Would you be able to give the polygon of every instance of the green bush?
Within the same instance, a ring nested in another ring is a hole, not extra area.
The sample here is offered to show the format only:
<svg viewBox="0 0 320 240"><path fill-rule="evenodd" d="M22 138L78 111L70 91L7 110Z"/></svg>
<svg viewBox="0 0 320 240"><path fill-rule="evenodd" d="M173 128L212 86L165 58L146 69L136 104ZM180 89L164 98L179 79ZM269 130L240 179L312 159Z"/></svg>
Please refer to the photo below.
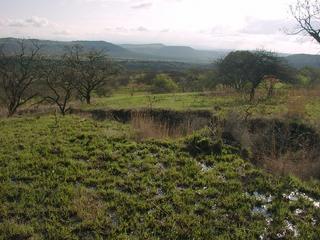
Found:
<svg viewBox="0 0 320 240"><path fill-rule="evenodd" d="M204 155L217 154L221 154L222 152L223 145L221 140L214 141L210 138L201 134L196 134L191 137L187 139L185 143L186 145L186 151L190 153L192 155L198 155L202 154Z"/></svg>
<svg viewBox="0 0 320 240"><path fill-rule="evenodd" d="M151 88L151 92L154 93L168 93L175 92L178 90L178 86L169 75L165 74L158 74L153 81Z"/></svg>

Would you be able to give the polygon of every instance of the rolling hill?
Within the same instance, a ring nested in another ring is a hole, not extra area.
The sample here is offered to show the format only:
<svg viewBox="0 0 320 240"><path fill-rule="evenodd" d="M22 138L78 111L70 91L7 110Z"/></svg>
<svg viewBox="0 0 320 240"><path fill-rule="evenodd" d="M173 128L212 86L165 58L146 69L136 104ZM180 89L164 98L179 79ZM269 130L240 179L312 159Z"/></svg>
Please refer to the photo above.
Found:
<svg viewBox="0 0 320 240"><path fill-rule="evenodd" d="M145 44L141 45L127 44L122 45L122 47L136 53L140 53L151 56L159 57L167 60L176 61L190 62L197 63L202 63L206 64L214 61L224 56L230 51L226 50L218 50L214 51L204 50L197 50L187 46L168 46L161 44Z"/></svg>
<svg viewBox="0 0 320 240"><path fill-rule="evenodd" d="M288 56L287 55L286 59L290 65L296 68L311 67L313 67L320 68L320 55L301 54L296 54Z"/></svg>
<svg viewBox="0 0 320 240"><path fill-rule="evenodd" d="M108 42L102 41L56 41L44 40L30 39L25 41L26 46L32 46L32 41L36 41L41 48L41 54L48 56L59 56L63 54L67 48L78 44L83 46L85 51L94 50L104 51L107 54L114 58L119 59L144 59L144 57L123 48L117 45ZM12 52L16 51L19 47L18 43L19 39L11 38L2 38L0 41L0 45L4 44L6 52Z"/></svg>
<svg viewBox="0 0 320 240"><path fill-rule="evenodd" d="M103 51L111 57L117 60L151 61L168 62L175 62L197 64L209 64L214 62L214 61L227 55L232 50L199 50L186 46L168 46L160 43L154 44L124 44L118 45L104 41L61 41L39 40L32 40L37 41L41 48L41 54L52 57L56 57L62 55L65 51L66 48L76 44L82 45L86 52L93 49L96 50ZM296 68L300 68L308 66L311 67L320 67L320 55L298 54L288 55L280 54L278 55L287 60L290 65ZM18 43L19 39L13 38L0 38L0 46L4 44L7 52L12 53L18 49ZM27 46L32 44L31 40L24 40Z"/></svg>

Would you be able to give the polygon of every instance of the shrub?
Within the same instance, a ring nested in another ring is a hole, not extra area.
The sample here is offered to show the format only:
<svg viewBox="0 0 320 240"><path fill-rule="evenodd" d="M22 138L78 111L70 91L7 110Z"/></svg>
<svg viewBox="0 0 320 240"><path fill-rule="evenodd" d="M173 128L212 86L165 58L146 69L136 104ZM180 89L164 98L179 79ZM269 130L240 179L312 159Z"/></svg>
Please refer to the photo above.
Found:
<svg viewBox="0 0 320 240"><path fill-rule="evenodd" d="M153 81L151 89L152 94L153 93L168 93L175 92L178 90L178 86L169 75L165 74L158 74Z"/></svg>
<svg viewBox="0 0 320 240"><path fill-rule="evenodd" d="M197 155L202 154L206 155L215 154L221 154L222 152L223 145L221 140L219 140L213 141L212 139L201 134L196 134L191 137L187 139L185 143L186 145L186 151L190 153L192 155Z"/></svg>

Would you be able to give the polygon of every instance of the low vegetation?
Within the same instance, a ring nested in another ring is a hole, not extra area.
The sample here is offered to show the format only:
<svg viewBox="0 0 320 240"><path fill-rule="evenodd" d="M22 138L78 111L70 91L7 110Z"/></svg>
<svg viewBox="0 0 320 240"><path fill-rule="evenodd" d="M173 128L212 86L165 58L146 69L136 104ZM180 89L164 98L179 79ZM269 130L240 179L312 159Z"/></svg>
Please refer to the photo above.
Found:
<svg viewBox="0 0 320 240"><path fill-rule="evenodd" d="M136 239L146 238L151 239L231 239L284 238L315 239L319 236L320 212L319 204L320 194L319 184L314 181L301 181L293 177L277 177L265 173L240 156L236 148L210 139L206 133L201 131L191 136L177 140L134 140L136 133L129 125L107 121L97 121L75 116L44 116L1 120L0 151L1 168L0 173L1 188L0 195L0 235L2 239L101 239L105 238Z"/></svg>

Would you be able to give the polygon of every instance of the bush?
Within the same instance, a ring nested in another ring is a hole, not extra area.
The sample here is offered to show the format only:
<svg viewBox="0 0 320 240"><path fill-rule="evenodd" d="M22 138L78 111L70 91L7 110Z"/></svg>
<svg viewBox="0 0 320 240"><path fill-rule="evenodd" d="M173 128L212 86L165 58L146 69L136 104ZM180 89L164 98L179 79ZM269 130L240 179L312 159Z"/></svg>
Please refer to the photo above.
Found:
<svg viewBox="0 0 320 240"><path fill-rule="evenodd" d="M217 154L221 154L222 152L223 144L221 140L214 141L210 138L201 134L194 134L193 136L186 140L185 145L186 143L186 151L190 153L190 154L194 156L203 154L204 155Z"/></svg>
<svg viewBox="0 0 320 240"><path fill-rule="evenodd" d="M153 93L168 93L175 92L178 90L178 86L169 75L165 74L158 74L153 81L151 89L152 94Z"/></svg>

